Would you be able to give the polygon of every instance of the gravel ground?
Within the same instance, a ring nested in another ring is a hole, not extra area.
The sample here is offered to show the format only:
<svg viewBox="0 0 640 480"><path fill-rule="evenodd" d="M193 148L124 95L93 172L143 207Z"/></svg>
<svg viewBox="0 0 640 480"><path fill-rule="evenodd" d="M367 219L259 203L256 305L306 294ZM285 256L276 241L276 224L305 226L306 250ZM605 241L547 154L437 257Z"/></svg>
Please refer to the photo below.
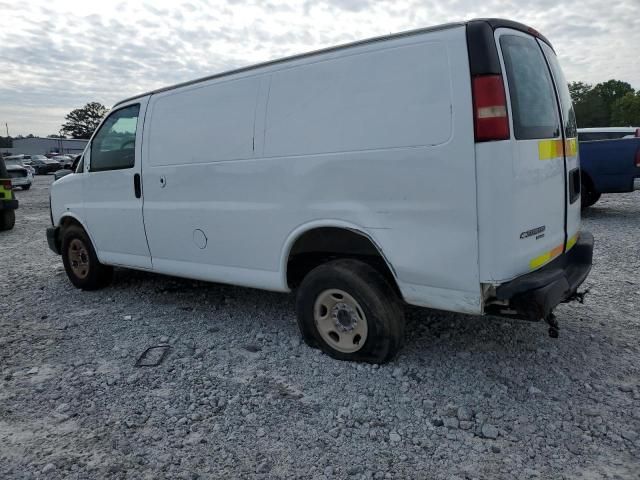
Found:
<svg viewBox="0 0 640 480"><path fill-rule="evenodd" d="M640 192L605 197L585 214L584 227L596 235L595 266L586 284L591 290L584 303L559 306L560 339L549 339L545 324L472 317L408 308L407 344L396 361L381 367L338 362L300 343L291 296L117 269L113 286L97 292L81 292L70 286L59 258L46 247L45 228L49 222L48 187L53 177L39 177L31 191L16 193L22 203L14 231L0 233L0 478L403 478L448 479L575 478L640 478L640 273ZM147 347L166 343L171 347L161 366L135 368L136 359Z"/></svg>

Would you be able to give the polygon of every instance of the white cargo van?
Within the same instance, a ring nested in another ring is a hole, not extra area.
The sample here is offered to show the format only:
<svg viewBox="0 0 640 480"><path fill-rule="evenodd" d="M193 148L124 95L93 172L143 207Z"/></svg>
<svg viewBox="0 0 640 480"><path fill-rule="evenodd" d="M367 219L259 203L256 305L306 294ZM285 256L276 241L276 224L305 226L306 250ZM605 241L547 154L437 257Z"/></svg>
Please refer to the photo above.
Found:
<svg viewBox="0 0 640 480"><path fill-rule="evenodd" d="M113 266L277 291L297 291L297 318L305 341L340 359L382 362L392 357L402 345L404 330L402 303L471 314L491 314L550 322L552 335L558 332L552 311L558 303L572 299L591 268L593 236L580 230L580 179L574 115L566 82L550 43L535 30L511 21L488 19L440 26L382 37L244 68L143 94L118 103L95 132L75 173L53 183L51 195L52 223L46 234L51 248L61 255L72 284L88 291L108 284Z"/></svg>

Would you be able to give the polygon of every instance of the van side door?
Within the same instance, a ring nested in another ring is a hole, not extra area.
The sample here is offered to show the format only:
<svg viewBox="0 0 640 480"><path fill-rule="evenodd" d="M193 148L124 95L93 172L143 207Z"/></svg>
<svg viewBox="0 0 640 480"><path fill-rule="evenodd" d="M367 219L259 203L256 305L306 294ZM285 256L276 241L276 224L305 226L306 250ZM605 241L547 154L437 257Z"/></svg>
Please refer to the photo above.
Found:
<svg viewBox="0 0 640 480"><path fill-rule="evenodd" d="M141 159L142 127L147 99L143 99L117 108L108 115L94 135L85 153L84 207L86 220L91 238L100 261L107 264L146 269L151 269L151 259L145 233L142 212L143 201L141 175Z"/></svg>

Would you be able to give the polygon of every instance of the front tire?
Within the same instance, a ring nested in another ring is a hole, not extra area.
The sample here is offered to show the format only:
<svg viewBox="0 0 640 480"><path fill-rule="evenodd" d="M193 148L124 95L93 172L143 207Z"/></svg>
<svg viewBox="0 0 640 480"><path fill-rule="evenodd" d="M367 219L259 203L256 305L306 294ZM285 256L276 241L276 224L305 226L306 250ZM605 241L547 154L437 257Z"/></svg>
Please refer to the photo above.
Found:
<svg viewBox="0 0 640 480"><path fill-rule="evenodd" d="M29 190L31 188L31 184L27 184L29 185L23 185L22 188L24 190Z"/></svg>
<svg viewBox="0 0 640 480"><path fill-rule="evenodd" d="M62 237L62 259L68 278L75 287L85 290L94 290L102 288L108 285L112 278L113 271L112 267L101 264L98 259L93 246L86 232L80 227L76 225L71 225L64 229Z"/></svg>
<svg viewBox="0 0 640 480"><path fill-rule="evenodd" d="M15 222L15 210L12 209L8 210L0 210L0 231L10 230L14 228Z"/></svg>
<svg viewBox="0 0 640 480"><path fill-rule="evenodd" d="M298 289L296 305L299 328L306 343L312 347L319 348L335 359L373 363L383 363L393 358L401 348L404 340L404 314L400 301L393 288L382 274L366 263L350 259L340 259L317 267L307 274Z"/></svg>

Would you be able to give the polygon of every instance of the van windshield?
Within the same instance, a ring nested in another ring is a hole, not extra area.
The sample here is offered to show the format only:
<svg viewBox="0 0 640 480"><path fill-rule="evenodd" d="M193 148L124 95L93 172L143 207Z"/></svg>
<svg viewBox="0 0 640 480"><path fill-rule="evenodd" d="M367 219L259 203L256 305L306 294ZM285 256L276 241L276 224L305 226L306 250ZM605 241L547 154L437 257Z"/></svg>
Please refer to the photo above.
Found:
<svg viewBox="0 0 640 480"><path fill-rule="evenodd" d="M543 42L540 42L552 72L561 103L564 125L565 134L566 138L575 138L577 135L577 127L574 109L572 103L567 81L560 66L556 55L550 46Z"/></svg>
<svg viewBox="0 0 640 480"><path fill-rule="evenodd" d="M500 41L507 77L513 121L515 139L530 139L553 138L559 135L559 124L554 90L552 80L546 63L541 51L533 37L527 37L512 35L502 35Z"/></svg>

